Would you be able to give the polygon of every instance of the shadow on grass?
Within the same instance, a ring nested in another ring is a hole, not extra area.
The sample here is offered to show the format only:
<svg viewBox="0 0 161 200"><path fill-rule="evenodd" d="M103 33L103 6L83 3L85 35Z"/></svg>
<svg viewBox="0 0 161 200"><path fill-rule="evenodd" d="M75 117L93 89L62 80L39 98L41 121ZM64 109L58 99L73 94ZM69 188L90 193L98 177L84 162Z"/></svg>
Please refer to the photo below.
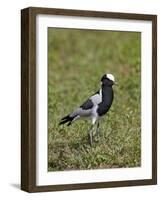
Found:
<svg viewBox="0 0 161 200"><path fill-rule="evenodd" d="M20 189L20 184L16 183L10 183L11 186L17 189Z"/></svg>

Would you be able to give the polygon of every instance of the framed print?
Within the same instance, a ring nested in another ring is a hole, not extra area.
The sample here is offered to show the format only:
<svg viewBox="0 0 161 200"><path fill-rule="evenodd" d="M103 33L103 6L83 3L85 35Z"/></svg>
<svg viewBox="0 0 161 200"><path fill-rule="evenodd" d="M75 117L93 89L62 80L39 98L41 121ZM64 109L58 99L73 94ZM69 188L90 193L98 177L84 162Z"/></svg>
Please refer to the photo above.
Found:
<svg viewBox="0 0 161 200"><path fill-rule="evenodd" d="M29 7L21 11L21 136L21 189L30 192L101 188L157 184L157 15L87 11Z"/></svg>

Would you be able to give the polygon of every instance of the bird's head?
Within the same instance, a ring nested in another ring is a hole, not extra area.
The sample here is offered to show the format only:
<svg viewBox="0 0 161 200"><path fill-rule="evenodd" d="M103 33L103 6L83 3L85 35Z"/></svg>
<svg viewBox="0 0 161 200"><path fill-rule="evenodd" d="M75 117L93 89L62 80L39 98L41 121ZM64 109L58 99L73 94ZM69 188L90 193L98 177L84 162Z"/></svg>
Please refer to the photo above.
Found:
<svg viewBox="0 0 161 200"><path fill-rule="evenodd" d="M115 79L113 75L111 74L104 74L101 79L102 84L105 85L111 86L118 83L115 82Z"/></svg>

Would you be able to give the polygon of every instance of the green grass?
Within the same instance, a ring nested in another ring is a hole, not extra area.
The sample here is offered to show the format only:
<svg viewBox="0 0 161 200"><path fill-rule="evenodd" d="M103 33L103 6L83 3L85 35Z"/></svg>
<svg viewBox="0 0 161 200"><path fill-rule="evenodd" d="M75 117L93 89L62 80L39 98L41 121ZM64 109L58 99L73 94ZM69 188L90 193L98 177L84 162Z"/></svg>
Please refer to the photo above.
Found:
<svg viewBox="0 0 161 200"><path fill-rule="evenodd" d="M80 30L68 29L57 29L49 28L48 33L48 171L85 169L109 168L128 167L136 167L141 165L141 137L140 100L141 96L140 89L140 69L141 65L140 50L141 44L140 33ZM106 73L112 73L119 85L114 87L114 100L111 109L101 122L101 136L97 138L92 147L88 144L87 136L88 130L90 126L90 122L81 120L76 122L69 127L58 125L61 118L69 113L100 88L100 77Z"/></svg>

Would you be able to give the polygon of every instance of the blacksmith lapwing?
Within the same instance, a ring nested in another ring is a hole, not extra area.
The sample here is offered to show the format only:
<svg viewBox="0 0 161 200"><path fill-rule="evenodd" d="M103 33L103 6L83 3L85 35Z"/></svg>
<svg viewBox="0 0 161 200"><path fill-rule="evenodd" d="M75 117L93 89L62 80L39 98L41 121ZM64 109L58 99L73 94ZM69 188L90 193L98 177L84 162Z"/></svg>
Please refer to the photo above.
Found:
<svg viewBox="0 0 161 200"><path fill-rule="evenodd" d="M89 142L92 146L92 138L94 131L94 126L96 123L96 132L98 135L99 129L99 119L107 113L111 106L113 101L114 96L112 86L117 83L115 83L115 79L113 75L111 74L105 74L101 79L101 89L98 91L83 103L83 104L68 115L62 118L60 124L59 122L60 125L63 124L67 123L67 126L71 125L73 122L81 118L85 118L86 117L91 119L92 121L92 125L89 131Z"/></svg>

